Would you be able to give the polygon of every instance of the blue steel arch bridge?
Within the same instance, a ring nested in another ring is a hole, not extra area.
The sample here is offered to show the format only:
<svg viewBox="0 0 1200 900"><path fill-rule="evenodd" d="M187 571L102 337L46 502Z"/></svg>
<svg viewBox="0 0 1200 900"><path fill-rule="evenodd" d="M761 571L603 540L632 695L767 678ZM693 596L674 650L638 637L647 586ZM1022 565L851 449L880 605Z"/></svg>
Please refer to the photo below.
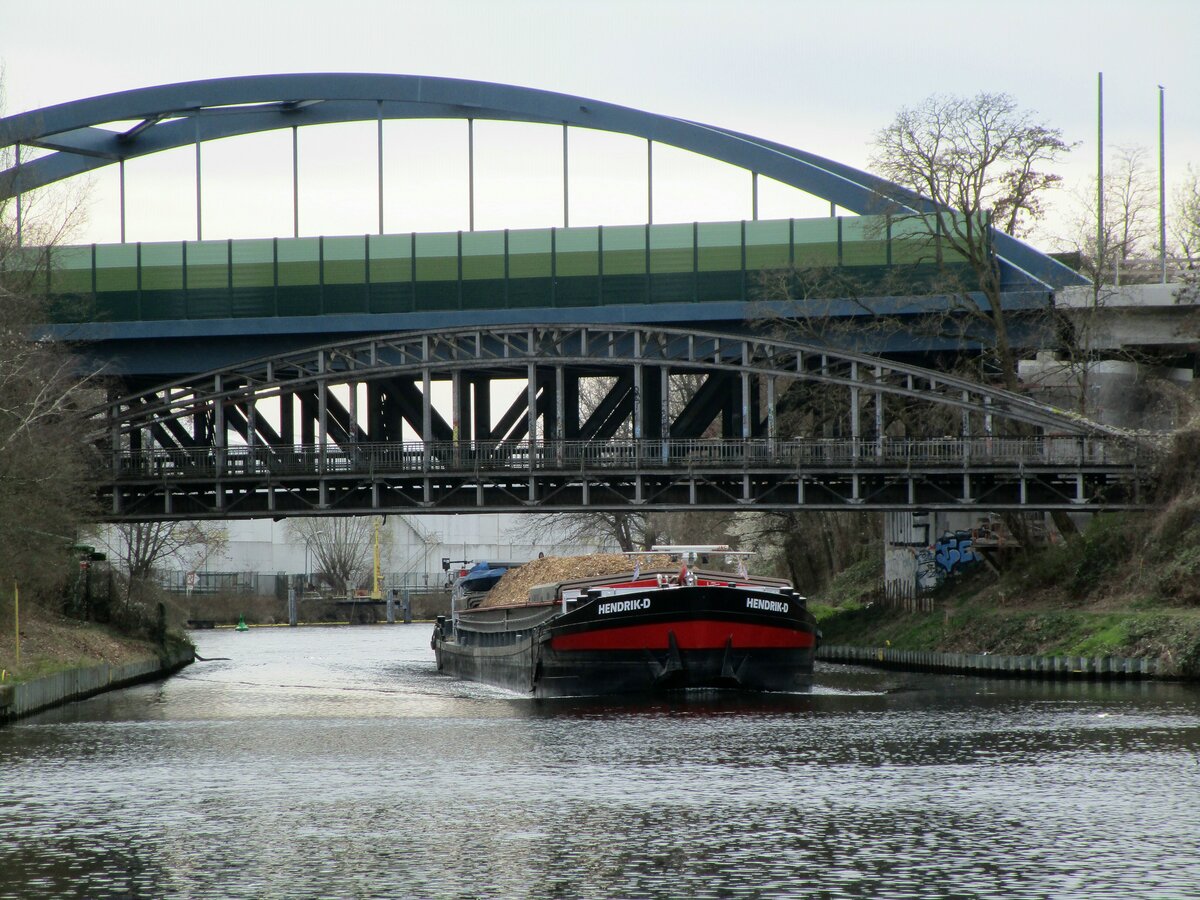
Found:
<svg viewBox="0 0 1200 900"><path fill-rule="evenodd" d="M78 341L116 379L97 438L112 473L103 490L111 519L357 513L387 509L453 511L651 507L1072 508L1136 505L1145 452L1119 432L1038 406L1026 399L896 361L896 353L946 348L874 344L891 359L769 336L752 319L796 313L797 305L755 291L765 275L820 268L849 272L878 294L887 291L889 272L907 266L909 295L887 298L898 315L919 314L949 301L936 293L937 275L962 262L932 240L922 218L936 211L925 198L862 171L797 149L722 128L561 94L496 84L417 76L318 74L231 78L146 88L62 104L0 120L0 144L15 147L14 164L0 175L0 198L14 198L20 233L23 195L53 182L116 164L120 172L123 238L125 162L173 148L196 146L196 240L26 249L24 266L45 284L52 301L51 336ZM494 119L561 126L563 135L563 226L475 232L472 152L469 230L391 235L385 231L383 121L410 118L461 119ZM379 222L375 234L254 240L203 240L200 158L205 141L277 129L300 127L365 119L379 123ZM585 127L646 140L647 214L644 224L584 227L570 226L569 132ZM754 196L754 217L738 222L655 223L654 145L669 144L746 170ZM1007 310L1038 310L1079 275L1019 241L996 231L991 235ZM760 176L796 187L854 215L760 221L756 201ZM823 297L829 315L863 315L855 297ZM501 381L525 384L497 410ZM439 382L449 389L449 416L433 400ZM691 385L687 399L671 400L683 379Z"/></svg>

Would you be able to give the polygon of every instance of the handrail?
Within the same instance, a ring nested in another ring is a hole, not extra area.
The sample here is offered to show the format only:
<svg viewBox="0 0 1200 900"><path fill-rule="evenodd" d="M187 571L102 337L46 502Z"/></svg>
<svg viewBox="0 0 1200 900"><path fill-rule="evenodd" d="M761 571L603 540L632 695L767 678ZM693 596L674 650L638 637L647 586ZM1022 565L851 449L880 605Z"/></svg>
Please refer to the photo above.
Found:
<svg viewBox="0 0 1200 900"><path fill-rule="evenodd" d="M279 446L247 445L182 449L123 449L114 455L114 473L117 478L211 479L269 475L379 475L445 473L509 473L525 471L668 470L726 470L737 467L772 470L905 468L914 469L1056 466L1124 467L1150 462L1150 450L1139 445L1085 436L973 437L925 439L870 438L848 439L653 439L594 441L450 441Z"/></svg>

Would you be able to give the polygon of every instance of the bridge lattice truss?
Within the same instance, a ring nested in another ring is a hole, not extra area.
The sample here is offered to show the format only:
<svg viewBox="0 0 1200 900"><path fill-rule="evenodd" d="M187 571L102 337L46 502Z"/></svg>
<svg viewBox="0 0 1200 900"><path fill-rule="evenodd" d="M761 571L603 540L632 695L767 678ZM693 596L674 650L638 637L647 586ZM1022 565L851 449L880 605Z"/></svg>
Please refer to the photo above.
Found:
<svg viewBox="0 0 1200 900"><path fill-rule="evenodd" d="M111 480L103 487L111 520L428 512L720 509L1108 508L1140 505L1139 486L1149 453L1121 432L1047 407L1021 396L934 371L788 340L655 327L524 326L373 336L259 360L114 398L96 415L106 423L96 442L111 459ZM511 403L492 412L506 380ZM434 394L449 390L449 418Z"/></svg>

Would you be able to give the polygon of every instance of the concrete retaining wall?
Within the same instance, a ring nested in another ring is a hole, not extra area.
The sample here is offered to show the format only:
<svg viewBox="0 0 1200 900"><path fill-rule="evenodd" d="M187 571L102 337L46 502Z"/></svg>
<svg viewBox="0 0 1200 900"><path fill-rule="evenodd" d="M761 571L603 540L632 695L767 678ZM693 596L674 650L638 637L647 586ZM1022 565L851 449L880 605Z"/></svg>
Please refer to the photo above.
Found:
<svg viewBox="0 0 1200 900"><path fill-rule="evenodd" d="M1138 678L1155 677L1160 674L1158 660L1146 658L1059 656L1029 656L994 654L966 654L833 645L818 648L816 658L827 662L862 664L885 668L1012 676L1031 678Z"/></svg>
<svg viewBox="0 0 1200 900"><path fill-rule="evenodd" d="M153 657L119 666L104 664L67 670L19 684L0 685L0 723L72 701L82 699L106 691L165 676L194 661L194 649L189 647L171 647L163 658Z"/></svg>

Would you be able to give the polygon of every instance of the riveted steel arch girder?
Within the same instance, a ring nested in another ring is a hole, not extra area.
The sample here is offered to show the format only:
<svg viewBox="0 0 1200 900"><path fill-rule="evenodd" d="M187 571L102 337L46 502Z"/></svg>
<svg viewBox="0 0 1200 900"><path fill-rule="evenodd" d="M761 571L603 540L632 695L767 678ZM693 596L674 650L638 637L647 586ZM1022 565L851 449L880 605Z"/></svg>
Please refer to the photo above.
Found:
<svg viewBox="0 0 1200 900"><path fill-rule="evenodd" d="M69 102L0 119L0 147L19 143L52 150L49 155L0 173L0 199L117 162L202 141L296 126L377 119L438 118L491 119L574 126L630 135L688 150L778 180L859 214L874 214L886 209L915 212L932 211L932 202L908 189L852 167L798 149L715 126L561 93L495 83L415 75L327 73L242 76L154 86ZM1053 288L1086 282L1077 273L1020 241L996 231L993 244L1001 261L1033 282ZM114 122L140 122L122 131L99 127Z"/></svg>
<svg viewBox="0 0 1200 900"><path fill-rule="evenodd" d="M198 410L219 408L328 385L392 378L448 377L452 372L492 373L499 377L524 377L531 365L576 367L600 373L618 373L639 365L694 372L744 372L929 401L978 414L1023 422L1057 434L1088 435L1133 442L1127 432L1046 406L1020 395L919 367L801 342L650 326L524 325L483 329L469 328L376 336L337 343L248 362L116 398L93 412L106 420L104 436L157 428L174 419L196 416Z"/></svg>

